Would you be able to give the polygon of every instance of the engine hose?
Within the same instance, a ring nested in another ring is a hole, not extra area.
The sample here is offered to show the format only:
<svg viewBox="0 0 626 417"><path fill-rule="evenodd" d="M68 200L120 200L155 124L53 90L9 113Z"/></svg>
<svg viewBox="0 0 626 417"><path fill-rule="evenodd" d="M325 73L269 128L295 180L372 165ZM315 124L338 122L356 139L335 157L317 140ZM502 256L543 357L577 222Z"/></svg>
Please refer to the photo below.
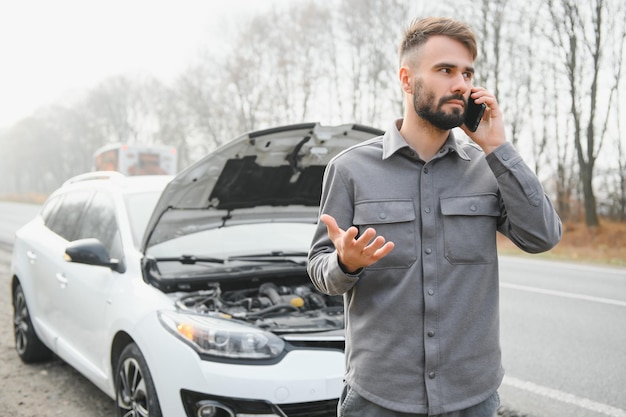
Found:
<svg viewBox="0 0 626 417"><path fill-rule="evenodd" d="M279 294L278 289L276 285L272 283L263 283L259 288L259 294L265 295L269 297L273 304L277 305L281 303L281 298Z"/></svg>
<svg viewBox="0 0 626 417"><path fill-rule="evenodd" d="M281 311L283 310L298 311L298 308L290 304L277 304L279 305L274 305L258 311L254 313L247 316L249 318L259 318L263 317L268 314Z"/></svg>

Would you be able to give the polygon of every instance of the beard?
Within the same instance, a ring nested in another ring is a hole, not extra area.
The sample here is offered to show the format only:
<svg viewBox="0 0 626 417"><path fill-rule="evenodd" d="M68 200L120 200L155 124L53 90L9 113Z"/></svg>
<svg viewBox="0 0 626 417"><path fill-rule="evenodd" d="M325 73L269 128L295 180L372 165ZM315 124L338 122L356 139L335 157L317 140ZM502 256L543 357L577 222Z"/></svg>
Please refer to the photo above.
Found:
<svg viewBox="0 0 626 417"><path fill-rule="evenodd" d="M436 99L433 92L427 91L422 81L420 80L415 82L413 96L413 103L416 114L431 124L435 127L441 130L449 130L459 126L463 123L466 114L456 107L450 112L443 111L442 107L445 103L451 100L462 100L466 109L467 102L463 95L457 94L443 97L435 104Z"/></svg>

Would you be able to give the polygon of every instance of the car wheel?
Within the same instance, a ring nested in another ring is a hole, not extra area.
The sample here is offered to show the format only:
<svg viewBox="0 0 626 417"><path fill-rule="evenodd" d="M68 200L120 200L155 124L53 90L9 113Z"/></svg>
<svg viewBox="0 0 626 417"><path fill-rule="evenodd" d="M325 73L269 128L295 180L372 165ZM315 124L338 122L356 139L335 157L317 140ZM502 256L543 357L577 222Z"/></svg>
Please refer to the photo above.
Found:
<svg viewBox="0 0 626 417"><path fill-rule="evenodd" d="M117 413L118 417L161 417L162 415L153 381L145 360L141 352L135 343L131 343L125 347L120 356L116 368L115 380Z"/></svg>
<svg viewBox="0 0 626 417"><path fill-rule="evenodd" d="M31 320L29 311L22 287L18 284L15 288L13 294L13 327L16 350L23 363L34 363L50 359L54 354L43 343L39 338L36 333Z"/></svg>

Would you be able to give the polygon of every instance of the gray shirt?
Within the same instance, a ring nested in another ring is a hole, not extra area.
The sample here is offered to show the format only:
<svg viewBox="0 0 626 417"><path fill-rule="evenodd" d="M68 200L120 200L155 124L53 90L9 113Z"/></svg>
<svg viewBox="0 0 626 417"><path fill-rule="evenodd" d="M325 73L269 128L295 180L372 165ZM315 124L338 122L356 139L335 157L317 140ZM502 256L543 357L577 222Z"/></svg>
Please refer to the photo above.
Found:
<svg viewBox="0 0 626 417"><path fill-rule="evenodd" d="M343 230L355 225L361 232L370 226L395 245L393 252L374 264L350 276L342 270L324 224L318 225L309 256L309 274L315 286L326 294L344 294L346 317L346 382L363 397L384 407L401 412L439 414L467 408L484 400L498 388L503 376L499 338L499 294L496 231L503 233L525 251L534 253L549 250L561 239L561 222L536 177L511 144L506 143L487 156L474 144L457 142L451 134L437 155L425 163L398 133L402 122L398 119L384 135L359 144L338 155L328 166L325 173L320 211L332 215Z"/></svg>

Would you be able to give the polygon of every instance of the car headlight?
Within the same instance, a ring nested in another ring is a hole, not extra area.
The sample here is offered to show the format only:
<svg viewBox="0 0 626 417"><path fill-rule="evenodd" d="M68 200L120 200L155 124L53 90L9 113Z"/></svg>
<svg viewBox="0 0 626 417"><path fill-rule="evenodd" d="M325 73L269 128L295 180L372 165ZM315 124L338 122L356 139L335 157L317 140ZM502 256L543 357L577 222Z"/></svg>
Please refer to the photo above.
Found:
<svg viewBox="0 0 626 417"><path fill-rule="evenodd" d="M159 311L158 315L161 323L175 335L193 347L199 354L232 359L272 359L278 357L284 350L284 341L275 335L244 323L222 318L217 318L172 311Z"/></svg>

